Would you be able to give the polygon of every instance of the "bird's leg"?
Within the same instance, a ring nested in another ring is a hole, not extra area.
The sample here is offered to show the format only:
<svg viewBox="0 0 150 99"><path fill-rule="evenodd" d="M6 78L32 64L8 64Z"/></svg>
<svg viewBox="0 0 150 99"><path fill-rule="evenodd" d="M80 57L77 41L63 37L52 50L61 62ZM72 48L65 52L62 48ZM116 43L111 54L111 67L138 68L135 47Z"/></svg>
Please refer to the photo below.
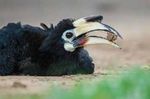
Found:
<svg viewBox="0 0 150 99"><path fill-rule="evenodd" d="M92 59L89 55L87 51L83 49L81 49L78 54L79 67L80 69L78 70L81 70L80 73L85 74L92 74L94 72L94 68L95 66Z"/></svg>

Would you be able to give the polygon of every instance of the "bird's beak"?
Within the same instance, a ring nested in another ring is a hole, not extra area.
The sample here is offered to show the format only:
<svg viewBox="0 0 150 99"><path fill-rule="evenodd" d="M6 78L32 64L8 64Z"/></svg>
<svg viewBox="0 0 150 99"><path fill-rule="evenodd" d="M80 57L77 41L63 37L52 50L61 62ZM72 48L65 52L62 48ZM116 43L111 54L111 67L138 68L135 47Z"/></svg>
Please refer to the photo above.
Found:
<svg viewBox="0 0 150 99"><path fill-rule="evenodd" d="M101 23L101 22L103 18L102 16L93 16L91 17L87 17L79 19L75 21L74 21L73 25L75 26L74 31L74 32L76 36L76 37L73 41L74 46L75 48L82 47L86 45L93 44L108 44L114 46L118 48L121 48L114 42L117 38L118 37L122 38L122 37L119 32L118 33L115 29L108 25ZM93 31L105 31L107 33L107 37L103 37L94 35L91 35Z"/></svg>

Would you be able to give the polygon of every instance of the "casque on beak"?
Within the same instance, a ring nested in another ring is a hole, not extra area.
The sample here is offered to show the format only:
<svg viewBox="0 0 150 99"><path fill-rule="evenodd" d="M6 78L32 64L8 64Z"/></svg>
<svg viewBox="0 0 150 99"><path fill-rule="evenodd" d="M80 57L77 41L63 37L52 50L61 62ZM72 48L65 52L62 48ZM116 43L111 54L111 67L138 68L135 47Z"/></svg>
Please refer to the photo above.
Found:
<svg viewBox="0 0 150 99"><path fill-rule="evenodd" d="M114 41L118 38L116 37L120 37L122 40L122 37L119 32L118 33L115 29L108 25L101 23L101 22L103 18L102 16L90 16L92 17L87 17L79 19L73 22L74 27L75 26L74 30L73 30L76 36L72 42L73 42L74 49L75 48L76 48L91 44L108 44L114 46L118 48L120 48L119 45L117 45ZM103 37L94 35L91 35L93 31L105 31L107 33L107 37Z"/></svg>

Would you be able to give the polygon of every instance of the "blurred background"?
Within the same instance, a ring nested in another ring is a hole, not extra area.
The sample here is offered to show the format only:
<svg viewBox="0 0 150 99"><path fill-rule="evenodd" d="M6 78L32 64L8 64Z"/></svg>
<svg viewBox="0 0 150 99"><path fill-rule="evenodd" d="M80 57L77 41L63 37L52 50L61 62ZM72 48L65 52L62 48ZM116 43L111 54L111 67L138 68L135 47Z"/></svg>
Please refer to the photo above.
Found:
<svg viewBox="0 0 150 99"><path fill-rule="evenodd" d="M86 0L36 0L0 0L0 26L4 26L5 25L9 22L16 22L20 21L24 24L29 24L39 26L40 22L43 22L47 24L52 23L56 24L57 23L62 19L67 18L78 18L91 15L103 15L104 17L104 22L107 23L111 24L114 26L124 34L121 34L126 36L126 35L135 33L139 32L143 32L143 29L147 31L147 33L150 25L149 19L150 17L150 0L90 0L92 1Z"/></svg>
<svg viewBox="0 0 150 99"><path fill-rule="evenodd" d="M1 27L8 24L6 23L13 22L22 22L22 24L28 24L32 25L39 26L40 23L43 22L47 24L51 23L56 24L61 20L65 18L78 18L93 15L101 15L105 16L103 22L110 25L115 28L121 33L124 38L124 39L118 41L123 48L124 49L120 50L107 46L99 45L91 46L87 48L94 59L94 60L96 64L97 72L99 72L99 70L110 68L110 66L114 68L118 66L123 67L128 66L131 64L146 64L146 65L150 63L150 44L149 46L150 37L149 33L150 29L150 0L0 0L0 27Z"/></svg>

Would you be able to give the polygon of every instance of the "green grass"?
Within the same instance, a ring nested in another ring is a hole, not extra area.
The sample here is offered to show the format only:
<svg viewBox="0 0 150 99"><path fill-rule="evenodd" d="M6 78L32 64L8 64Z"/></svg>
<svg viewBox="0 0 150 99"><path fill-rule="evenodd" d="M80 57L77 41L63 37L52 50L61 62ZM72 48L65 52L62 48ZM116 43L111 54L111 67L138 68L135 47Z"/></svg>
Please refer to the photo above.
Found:
<svg viewBox="0 0 150 99"><path fill-rule="evenodd" d="M150 99L150 72L147 70L141 70L137 69L135 70L130 70L129 72L123 73L120 75L116 77L114 77L112 76L100 81L98 80L97 82L97 80L90 82L85 82L80 84L70 89L60 88L60 86L57 86L53 87L43 95L24 95L8 96L0 97L3 99Z"/></svg>

